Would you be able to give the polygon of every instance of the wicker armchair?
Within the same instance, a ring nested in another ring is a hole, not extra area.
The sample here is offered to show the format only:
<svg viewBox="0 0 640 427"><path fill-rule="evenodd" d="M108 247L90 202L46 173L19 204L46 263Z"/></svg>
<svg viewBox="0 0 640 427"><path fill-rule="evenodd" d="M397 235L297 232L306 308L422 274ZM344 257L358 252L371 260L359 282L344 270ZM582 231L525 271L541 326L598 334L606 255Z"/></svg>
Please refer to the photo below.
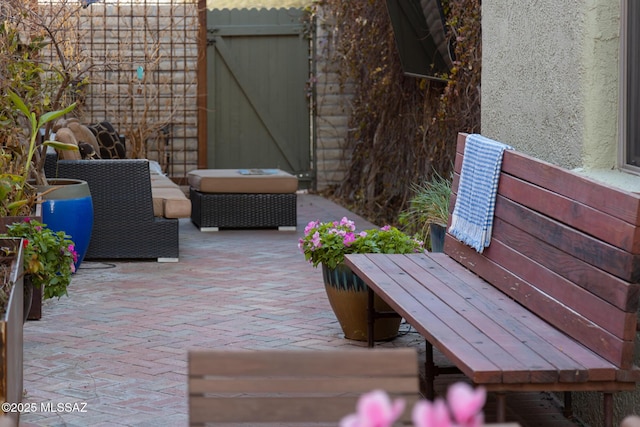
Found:
<svg viewBox="0 0 640 427"><path fill-rule="evenodd" d="M73 178L87 181L92 195L94 211L94 224L91 240L85 259L156 259L160 261L177 261L179 256L179 246L178 219L170 219L154 216L149 165L148 160L130 159L88 160L57 160L56 154L48 154L45 169L47 178Z"/></svg>

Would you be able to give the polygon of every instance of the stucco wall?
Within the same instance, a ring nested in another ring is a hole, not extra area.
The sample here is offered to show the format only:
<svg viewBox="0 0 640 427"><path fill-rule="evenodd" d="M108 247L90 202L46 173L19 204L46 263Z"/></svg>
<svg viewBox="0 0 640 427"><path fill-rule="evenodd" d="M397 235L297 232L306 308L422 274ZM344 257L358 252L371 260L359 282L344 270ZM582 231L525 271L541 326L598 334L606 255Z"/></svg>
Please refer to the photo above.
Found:
<svg viewBox="0 0 640 427"><path fill-rule="evenodd" d="M482 16L483 41L482 100L482 134L508 143L520 150L567 168L611 168L617 165L617 148L619 2L607 0L581 1L577 0L520 2L515 0L499 0L483 3Z"/></svg>
<svg viewBox="0 0 640 427"><path fill-rule="evenodd" d="M570 169L577 168L599 179L637 192L640 188L632 175L611 171L617 167L618 147L618 119L620 2L609 0L541 0L526 2L515 0L493 0L482 4L482 27L483 35L481 125L483 135L509 144L521 151ZM574 393L574 409L579 418L593 426L602 425L602 406L600 393ZM616 425L627 415L640 409L640 387L634 393L618 393L615 398ZM637 348L636 363L640 352Z"/></svg>

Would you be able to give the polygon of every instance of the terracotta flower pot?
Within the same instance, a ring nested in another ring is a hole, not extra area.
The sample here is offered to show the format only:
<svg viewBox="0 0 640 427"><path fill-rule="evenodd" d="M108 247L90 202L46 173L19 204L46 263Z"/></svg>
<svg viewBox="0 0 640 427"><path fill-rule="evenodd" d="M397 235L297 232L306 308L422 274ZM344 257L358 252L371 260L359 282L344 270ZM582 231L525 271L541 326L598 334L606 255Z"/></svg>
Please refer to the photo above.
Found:
<svg viewBox="0 0 640 427"><path fill-rule="evenodd" d="M330 304L340 324L346 338L361 341L367 341L367 300L368 286L344 264L340 264L334 269L330 269L323 264L322 268L325 287ZM391 340L398 335L399 328L402 318L385 318L377 319L375 323L374 340L378 341ZM375 311L386 312L393 311L381 298L374 296Z"/></svg>

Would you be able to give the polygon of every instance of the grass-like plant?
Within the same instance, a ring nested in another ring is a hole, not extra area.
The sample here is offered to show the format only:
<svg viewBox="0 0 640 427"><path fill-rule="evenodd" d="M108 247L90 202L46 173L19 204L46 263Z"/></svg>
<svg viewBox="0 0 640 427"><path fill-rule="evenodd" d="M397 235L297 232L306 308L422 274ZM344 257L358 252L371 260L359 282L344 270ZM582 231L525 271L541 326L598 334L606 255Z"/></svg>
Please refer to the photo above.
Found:
<svg viewBox="0 0 640 427"><path fill-rule="evenodd" d="M408 208L400 213L399 217L399 221L409 232L417 234L427 241L431 224L446 226L448 220L452 180L452 176L448 179L443 177L439 173L434 172L431 179L425 180L420 183L412 185L412 190L414 195L410 200Z"/></svg>

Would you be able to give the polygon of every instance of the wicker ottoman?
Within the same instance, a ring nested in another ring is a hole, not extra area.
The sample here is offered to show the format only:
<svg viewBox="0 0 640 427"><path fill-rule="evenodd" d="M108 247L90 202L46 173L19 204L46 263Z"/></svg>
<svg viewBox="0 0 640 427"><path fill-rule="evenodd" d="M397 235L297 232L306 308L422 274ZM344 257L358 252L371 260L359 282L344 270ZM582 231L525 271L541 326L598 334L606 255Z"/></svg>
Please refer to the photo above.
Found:
<svg viewBox="0 0 640 427"><path fill-rule="evenodd" d="M277 169L252 169L248 170L222 169L200 169L189 172L188 177L192 207L191 214L192 222L202 231L217 231L223 228L237 229L250 228L277 228L281 230L296 230L297 218L296 192L298 187L298 181L295 176Z"/></svg>

